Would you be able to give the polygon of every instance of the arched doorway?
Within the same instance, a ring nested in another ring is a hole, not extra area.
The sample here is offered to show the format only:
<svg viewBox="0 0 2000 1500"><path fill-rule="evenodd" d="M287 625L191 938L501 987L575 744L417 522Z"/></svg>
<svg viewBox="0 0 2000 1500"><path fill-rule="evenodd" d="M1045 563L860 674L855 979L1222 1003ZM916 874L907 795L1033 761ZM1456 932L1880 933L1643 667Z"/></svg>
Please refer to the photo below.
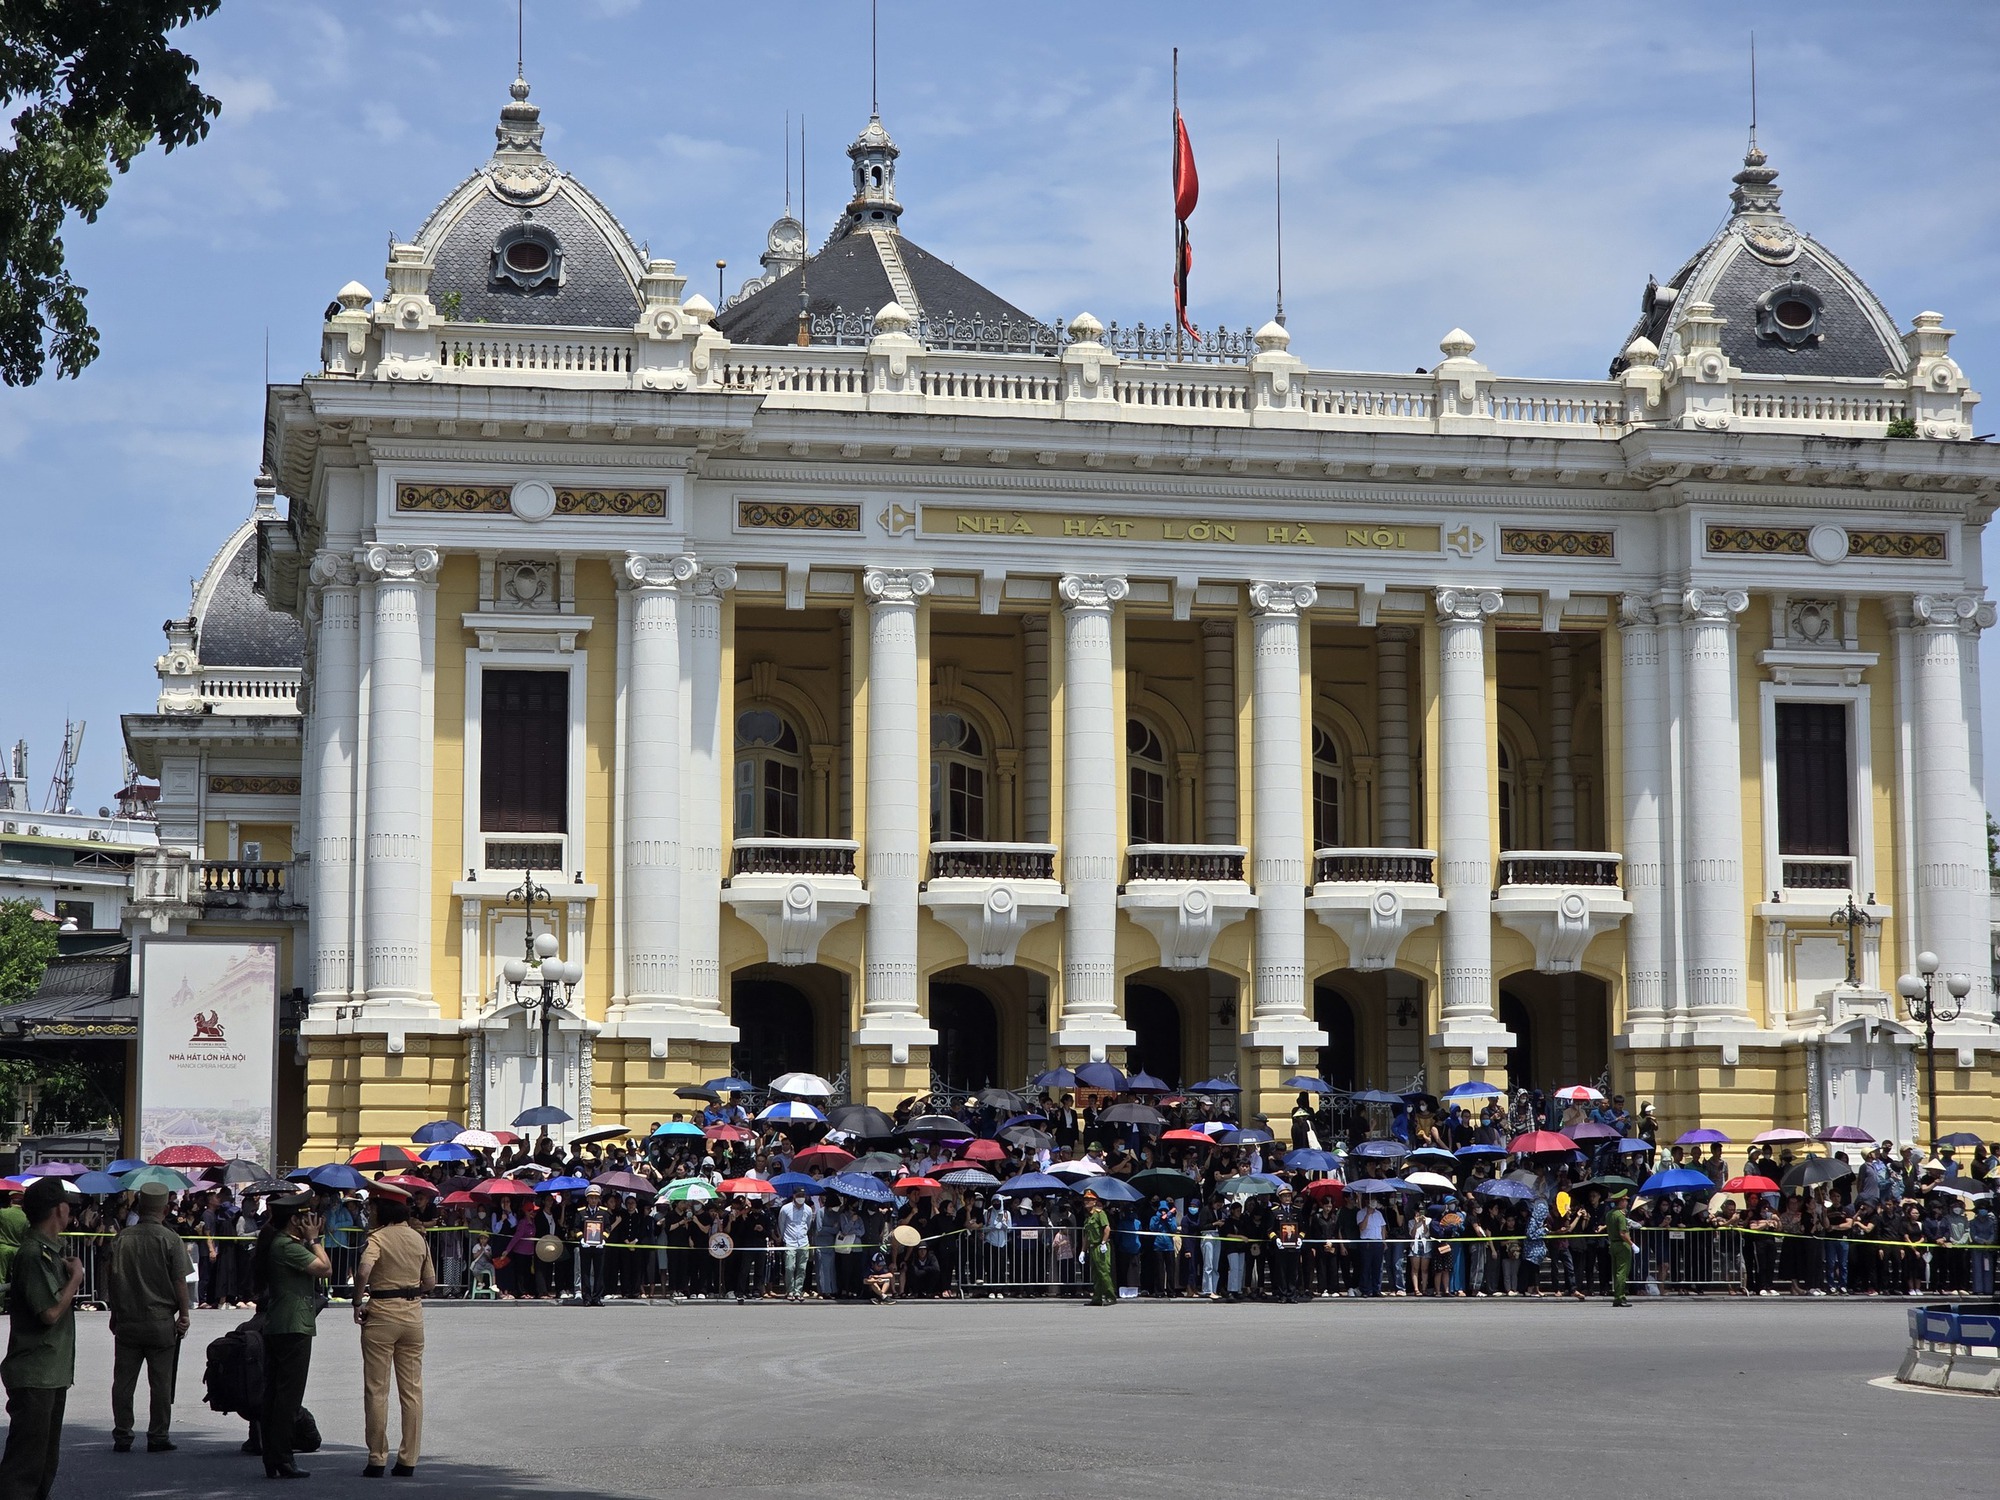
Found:
<svg viewBox="0 0 2000 1500"><path fill-rule="evenodd" d="M931 1069L949 1089L975 1090L999 1083L999 1024L993 1002L980 990L969 985L933 982L929 991L929 1022L940 1038L931 1051Z"/></svg>
<svg viewBox="0 0 2000 1500"><path fill-rule="evenodd" d="M741 1036L732 1049L732 1067L737 1075L761 1086L785 1072L816 1070L816 1026L812 1005L805 995L787 983L762 979L737 979L732 982L731 1019Z"/></svg>
<svg viewBox="0 0 2000 1500"><path fill-rule="evenodd" d="M1503 1027L1515 1036L1515 1042L1507 1053L1507 1084L1510 1095L1516 1090L1535 1087L1535 1041L1528 1008L1517 994L1503 987L1499 996L1499 1018Z"/></svg>
<svg viewBox="0 0 2000 1500"><path fill-rule="evenodd" d="M1321 1078L1337 1089L1350 1090L1356 1087L1357 1069L1357 1045L1356 1026L1353 1008L1346 996L1331 986L1321 984L1314 987L1314 1022L1328 1037L1328 1044L1318 1050L1318 1071Z"/></svg>
<svg viewBox="0 0 2000 1500"><path fill-rule="evenodd" d="M1137 1039L1128 1052L1128 1071L1145 1071L1175 1085L1182 1083L1183 1057L1182 1026L1179 1006L1170 994L1148 985L1127 984L1125 996L1126 1023Z"/></svg>

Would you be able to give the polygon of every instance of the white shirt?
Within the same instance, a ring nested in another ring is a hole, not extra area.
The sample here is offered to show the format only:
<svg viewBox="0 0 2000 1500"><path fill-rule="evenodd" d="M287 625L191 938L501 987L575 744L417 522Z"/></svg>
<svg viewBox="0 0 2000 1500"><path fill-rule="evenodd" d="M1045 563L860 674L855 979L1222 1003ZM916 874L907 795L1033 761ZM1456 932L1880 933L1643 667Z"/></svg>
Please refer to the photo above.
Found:
<svg viewBox="0 0 2000 1500"><path fill-rule="evenodd" d="M1380 1210L1371 1207L1362 1214L1360 1221L1360 1238L1365 1241L1380 1241L1384 1239L1385 1220Z"/></svg>
<svg viewBox="0 0 2000 1500"><path fill-rule="evenodd" d="M811 1200L803 1202L786 1201L778 1210L778 1219L782 1244L788 1247L808 1247L811 1242L811 1232L819 1215L819 1209Z"/></svg>

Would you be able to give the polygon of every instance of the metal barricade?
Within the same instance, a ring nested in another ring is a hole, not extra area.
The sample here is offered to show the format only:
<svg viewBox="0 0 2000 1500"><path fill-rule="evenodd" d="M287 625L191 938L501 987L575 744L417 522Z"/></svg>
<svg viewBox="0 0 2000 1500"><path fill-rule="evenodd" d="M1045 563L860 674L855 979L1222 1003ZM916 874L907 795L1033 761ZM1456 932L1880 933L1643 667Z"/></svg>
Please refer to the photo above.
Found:
<svg viewBox="0 0 2000 1500"><path fill-rule="evenodd" d="M1078 1230L1069 1227L1043 1225L992 1232L980 1226L969 1230L958 1260L957 1285L962 1296L1035 1288L1057 1292L1082 1287L1086 1275L1077 1258ZM1004 1235L1003 1243L996 1245L990 1242L995 1233Z"/></svg>
<svg viewBox="0 0 2000 1500"><path fill-rule="evenodd" d="M100 1308L106 1306L100 1289L105 1283L105 1262L113 1238L107 1232L72 1232L61 1237L62 1254L80 1259L84 1269L84 1277L75 1300L78 1306Z"/></svg>
<svg viewBox="0 0 2000 1500"><path fill-rule="evenodd" d="M1638 1253L1632 1273L1634 1284L1655 1283L1663 1295L1706 1293L1739 1289L1743 1283L1742 1233L1735 1229L1707 1229L1660 1227L1640 1227L1633 1232Z"/></svg>

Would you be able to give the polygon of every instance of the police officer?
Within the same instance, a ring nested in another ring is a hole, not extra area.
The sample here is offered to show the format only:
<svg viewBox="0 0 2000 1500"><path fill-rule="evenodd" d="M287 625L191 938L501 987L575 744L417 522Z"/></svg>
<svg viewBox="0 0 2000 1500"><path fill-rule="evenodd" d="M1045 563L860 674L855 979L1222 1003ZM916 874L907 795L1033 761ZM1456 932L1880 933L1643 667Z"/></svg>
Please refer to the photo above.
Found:
<svg viewBox="0 0 2000 1500"><path fill-rule="evenodd" d="M394 1475L413 1476L420 1449L423 1408L422 1361L425 1339L421 1297L435 1288L435 1270L426 1237L410 1223L407 1191L379 1182L372 1189L376 1223L362 1250L356 1274L355 1319L361 1330L364 1390L364 1428L368 1454L362 1477L383 1477L388 1455L387 1406L392 1365L400 1404L400 1441Z"/></svg>
<svg viewBox="0 0 2000 1500"><path fill-rule="evenodd" d="M270 1199L267 1218L254 1251L253 1281L263 1307L264 1385L260 1426L262 1454L267 1477L290 1480L311 1477L294 1463L294 1443L299 1414L308 1380L318 1311L318 1282L332 1275L332 1264L320 1239L321 1223L310 1211L311 1195L299 1194Z"/></svg>
<svg viewBox="0 0 2000 1500"><path fill-rule="evenodd" d="M585 1190L585 1206L576 1214L581 1305L596 1307L603 1306L606 1247L611 1215L602 1205L602 1190L594 1183Z"/></svg>
<svg viewBox="0 0 2000 1500"><path fill-rule="evenodd" d="M1633 1239L1628 1216L1625 1210L1626 1189L1619 1187L1612 1190L1609 1211L1606 1217L1606 1241L1610 1253L1613 1307L1629 1307L1628 1285L1633 1253Z"/></svg>
<svg viewBox="0 0 2000 1500"><path fill-rule="evenodd" d="M0 1380L5 1386L10 1424L0 1468L0 1500L47 1500L56 1478L67 1391L74 1381L75 1345L74 1300L85 1276L82 1261L65 1253L60 1238L68 1229L71 1211L67 1185L57 1177L40 1177L27 1188L22 1205L29 1225L12 1267L8 1351L0 1367Z"/></svg>
<svg viewBox="0 0 2000 1500"><path fill-rule="evenodd" d="M114 1451L130 1452L134 1436L134 1395L140 1367L147 1370L150 1398L147 1452L167 1452L176 1448L169 1436L175 1392L180 1341L189 1327L188 1280L194 1269L182 1238L164 1224L169 1192L162 1184L150 1183L138 1190L138 1222L120 1232L109 1253L107 1287L111 1329L115 1343L112 1400Z"/></svg>

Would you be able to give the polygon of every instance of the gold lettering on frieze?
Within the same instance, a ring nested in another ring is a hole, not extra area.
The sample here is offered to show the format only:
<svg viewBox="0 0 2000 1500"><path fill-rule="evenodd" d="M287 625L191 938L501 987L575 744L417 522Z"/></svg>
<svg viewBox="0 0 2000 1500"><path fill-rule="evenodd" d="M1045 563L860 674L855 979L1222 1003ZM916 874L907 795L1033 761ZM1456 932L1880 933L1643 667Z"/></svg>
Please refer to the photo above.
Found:
<svg viewBox="0 0 2000 1500"><path fill-rule="evenodd" d="M1217 545L1245 545L1436 553L1442 550L1441 527L1434 525L1349 524L1296 520L1260 522L1206 518L1173 518L1105 513L1070 513L1006 510L999 511L925 507L920 528L927 535L966 537L1024 537Z"/></svg>

